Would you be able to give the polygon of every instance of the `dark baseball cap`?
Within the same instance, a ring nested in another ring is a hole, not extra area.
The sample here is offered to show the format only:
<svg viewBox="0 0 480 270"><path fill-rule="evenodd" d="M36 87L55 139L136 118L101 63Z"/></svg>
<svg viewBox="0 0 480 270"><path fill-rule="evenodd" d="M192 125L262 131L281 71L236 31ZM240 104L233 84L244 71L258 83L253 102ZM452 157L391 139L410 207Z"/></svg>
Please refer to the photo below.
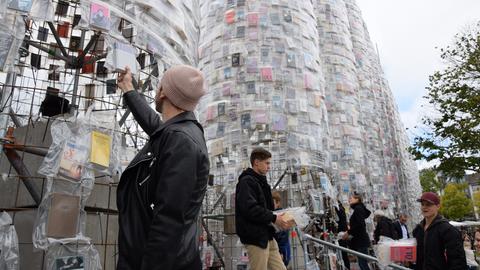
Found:
<svg viewBox="0 0 480 270"><path fill-rule="evenodd" d="M431 203L435 205L439 205L440 203L440 198L436 193L432 192L424 192L420 198L416 200L418 201L416 202L420 202L425 201Z"/></svg>

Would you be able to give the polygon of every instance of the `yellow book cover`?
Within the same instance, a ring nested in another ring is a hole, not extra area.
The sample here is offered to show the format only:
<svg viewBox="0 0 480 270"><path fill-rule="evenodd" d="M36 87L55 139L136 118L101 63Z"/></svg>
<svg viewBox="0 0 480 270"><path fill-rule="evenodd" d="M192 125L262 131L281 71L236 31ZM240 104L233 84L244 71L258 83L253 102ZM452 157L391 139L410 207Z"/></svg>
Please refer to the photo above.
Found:
<svg viewBox="0 0 480 270"><path fill-rule="evenodd" d="M92 131L91 140L91 147L90 162L97 164L104 167L109 167L111 147L112 139L110 135L97 131Z"/></svg>

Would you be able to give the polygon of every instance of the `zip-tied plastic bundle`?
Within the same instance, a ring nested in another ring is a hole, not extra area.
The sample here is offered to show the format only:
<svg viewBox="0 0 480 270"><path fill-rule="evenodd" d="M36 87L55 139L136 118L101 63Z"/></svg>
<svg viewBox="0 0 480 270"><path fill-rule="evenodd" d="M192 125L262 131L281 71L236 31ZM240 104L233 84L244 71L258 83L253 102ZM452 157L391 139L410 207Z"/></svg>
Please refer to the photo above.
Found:
<svg viewBox="0 0 480 270"><path fill-rule="evenodd" d="M7 72L15 70L15 61L17 60L18 52L22 44L23 39L25 34L25 24L22 16L14 14L7 14L2 18L0 18L0 71Z"/></svg>
<svg viewBox="0 0 480 270"><path fill-rule="evenodd" d="M5 211L0 214L0 270L19 270L19 254L18 237L10 216Z"/></svg>
<svg viewBox="0 0 480 270"><path fill-rule="evenodd" d="M90 189L84 187L78 183L74 184L70 182L62 180L53 180L48 178L43 198L41 203L38 208L33 231L33 244L35 248L44 249L48 249L52 244L59 243L65 244L78 241L89 243L90 239L85 236L86 220L86 212L84 208L91 191Z"/></svg>
<svg viewBox="0 0 480 270"><path fill-rule="evenodd" d="M90 108L85 114L77 117L72 117L66 120L60 118L55 120L51 125L52 143L39 169L39 173L48 177L65 179L74 183L79 183L83 186L90 189L93 189L94 172L101 175L110 176L121 172L122 168L119 158L119 152L121 148L121 136L116 122L110 120L114 119L113 115L100 112L92 112Z"/></svg>
<svg viewBox="0 0 480 270"><path fill-rule="evenodd" d="M80 243L76 243L66 244L57 243L51 246L46 253L45 264L46 270L71 269L94 270L100 270L102 269L100 257L98 252L93 245L89 244Z"/></svg>
<svg viewBox="0 0 480 270"><path fill-rule="evenodd" d="M7 17L11 15L15 16L16 15L26 16L35 19L49 21L54 21L54 2L49 0L28 0L24 1L20 0L9 0L11 1L4 0L0 0L0 18Z"/></svg>

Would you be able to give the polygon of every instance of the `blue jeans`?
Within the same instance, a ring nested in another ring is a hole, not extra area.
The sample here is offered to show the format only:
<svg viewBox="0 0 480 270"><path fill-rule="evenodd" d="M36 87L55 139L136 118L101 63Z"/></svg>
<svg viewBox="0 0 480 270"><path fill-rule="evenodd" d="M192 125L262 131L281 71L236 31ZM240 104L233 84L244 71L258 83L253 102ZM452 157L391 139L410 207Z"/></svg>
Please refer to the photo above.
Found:
<svg viewBox="0 0 480 270"><path fill-rule="evenodd" d="M368 265L368 261L362 258L358 257L357 256L359 266L361 270L370 270L369 266ZM368 247L359 247L354 249L355 251L368 255Z"/></svg>
<svg viewBox="0 0 480 270"><path fill-rule="evenodd" d="M279 251L282 256L283 261L286 267L287 266L288 266L291 256L290 249L290 245L286 245L288 246L279 246Z"/></svg>

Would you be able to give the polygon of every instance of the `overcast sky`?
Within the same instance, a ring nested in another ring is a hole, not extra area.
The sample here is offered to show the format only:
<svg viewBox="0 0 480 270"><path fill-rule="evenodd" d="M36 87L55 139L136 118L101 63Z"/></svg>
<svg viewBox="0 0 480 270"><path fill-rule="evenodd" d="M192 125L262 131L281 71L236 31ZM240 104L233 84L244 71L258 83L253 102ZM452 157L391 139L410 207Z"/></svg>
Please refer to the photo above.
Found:
<svg viewBox="0 0 480 270"><path fill-rule="evenodd" d="M451 44L455 34L461 31L465 26L474 24L480 20L480 0L357 0L372 41L378 48L382 65L385 73L396 99L404 125L411 130L419 121L421 117L420 106L422 102L422 97L425 93L425 88L428 84L428 78L434 71L442 68L439 50L434 47L440 48ZM410 130L407 135L413 136Z"/></svg>

